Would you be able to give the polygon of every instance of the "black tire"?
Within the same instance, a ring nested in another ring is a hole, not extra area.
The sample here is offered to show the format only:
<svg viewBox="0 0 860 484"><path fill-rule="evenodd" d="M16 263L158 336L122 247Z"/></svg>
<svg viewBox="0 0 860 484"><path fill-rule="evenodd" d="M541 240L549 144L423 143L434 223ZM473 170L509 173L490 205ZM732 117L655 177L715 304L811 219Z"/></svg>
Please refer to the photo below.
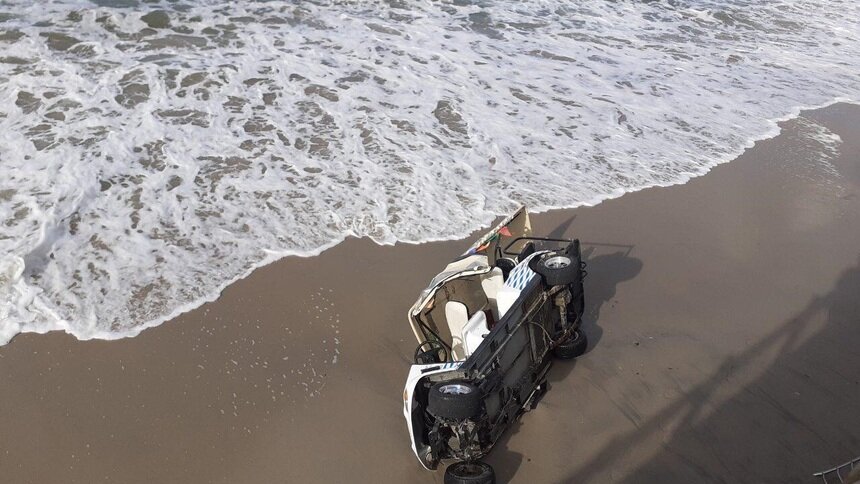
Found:
<svg viewBox="0 0 860 484"><path fill-rule="evenodd" d="M479 461L471 462L464 462L460 461L450 465L445 471L444 484L495 484L495 473L491 466L485 463Z"/></svg>
<svg viewBox="0 0 860 484"><path fill-rule="evenodd" d="M440 382L431 387L428 399L428 412L435 417L444 419L463 420L478 416L482 409L482 398L477 387L463 380L451 380L453 381Z"/></svg>
<svg viewBox="0 0 860 484"><path fill-rule="evenodd" d="M502 271L504 280L507 280L508 276L513 268L516 266L516 262L512 259L508 258L500 258L496 260L496 267L499 267Z"/></svg>
<svg viewBox="0 0 860 484"><path fill-rule="evenodd" d="M536 250L534 242L529 241L524 244L523 248L517 256L517 260L520 262L526 259L529 255L534 254Z"/></svg>
<svg viewBox="0 0 860 484"><path fill-rule="evenodd" d="M566 254L552 252L534 257L530 260L529 265L530 269L540 275L547 286L554 286L572 284L579 281L581 268L579 261L576 257Z"/></svg>
<svg viewBox="0 0 860 484"><path fill-rule="evenodd" d="M586 352L588 344L587 337L581 330L577 329L568 339L559 344L554 350L555 356L560 359L572 359L581 356Z"/></svg>

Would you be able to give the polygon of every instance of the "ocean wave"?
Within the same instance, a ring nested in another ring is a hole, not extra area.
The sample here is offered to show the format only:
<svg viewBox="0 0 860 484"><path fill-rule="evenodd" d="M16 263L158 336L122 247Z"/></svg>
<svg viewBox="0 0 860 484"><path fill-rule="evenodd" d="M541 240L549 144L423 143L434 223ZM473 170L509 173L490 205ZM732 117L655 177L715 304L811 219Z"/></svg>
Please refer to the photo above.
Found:
<svg viewBox="0 0 860 484"><path fill-rule="evenodd" d="M65 330L79 338L117 338L135 334L216 297L221 289L258 267L288 255L314 255L348 237L369 237L382 244L459 238L521 203L538 210L586 205L647 187L681 183L737 156L755 140L775 135L778 121L797 114L801 108L858 99L858 5L853 2L732 1L614 2L589 0L559 7L555 2L246 2L145 3L102 0L0 5L0 196L0 343L23 331Z"/></svg>

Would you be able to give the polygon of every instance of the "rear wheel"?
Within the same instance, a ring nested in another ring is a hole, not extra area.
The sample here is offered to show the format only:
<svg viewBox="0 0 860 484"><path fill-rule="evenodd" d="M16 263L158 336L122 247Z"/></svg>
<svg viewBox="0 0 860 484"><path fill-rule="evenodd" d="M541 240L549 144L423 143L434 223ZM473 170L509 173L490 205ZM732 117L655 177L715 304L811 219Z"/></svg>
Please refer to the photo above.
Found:
<svg viewBox="0 0 860 484"><path fill-rule="evenodd" d="M436 383L430 390L427 411L436 418L462 420L475 417L481 413L482 399L478 388L470 383L463 380L454 380Z"/></svg>
<svg viewBox="0 0 860 484"><path fill-rule="evenodd" d="M503 278L505 280L507 280L508 276L513 269L517 263L513 259L507 258L501 258L497 259L495 265L502 270Z"/></svg>
<svg viewBox="0 0 860 484"><path fill-rule="evenodd" d="M485 463L477 461L475 462L457 462L449 466L446 470L444 480L444 484L495 484L495 475L492 467Z"/></svg>
<svg viewBox="0 0 860 484"><path fill-rule="evenodd" d="M573 334L560 344L553 350L556 357L563 359L572 359L580 356L585 353L588 344L586 335L580 330L578 329L573 332Z"/></svg>
<svg viewBox="0 0 860 484"><path fill-rule="evenodd" d="M581 269L578 261L568 255L556 253L549 253L545 255L533 257L529 263L530 269L539 274L548 286L554 286L571 284L578 281Z"/></svg>

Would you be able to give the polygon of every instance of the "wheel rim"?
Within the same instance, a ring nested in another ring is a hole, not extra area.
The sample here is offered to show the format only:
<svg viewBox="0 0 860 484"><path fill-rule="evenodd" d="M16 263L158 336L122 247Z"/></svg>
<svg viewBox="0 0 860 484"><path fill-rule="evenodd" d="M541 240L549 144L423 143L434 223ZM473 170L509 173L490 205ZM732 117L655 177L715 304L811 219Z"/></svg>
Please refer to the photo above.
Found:
<svg viewBox="0 0 860 484"><path fill-rule="evenodd" d="M567 257L563 256L554 256L545 260L544 263L545 266L551 269L562 269L567 267L571 265L571 259Z"/></svg>
<svg viewBox="0 0 860 484"><path fill-rule="evenodd" d="M468 394L472 392L472 390L469 386L461 384L448 384L440 387L439 390L441 393L451 395L463 395Z"/></svg>

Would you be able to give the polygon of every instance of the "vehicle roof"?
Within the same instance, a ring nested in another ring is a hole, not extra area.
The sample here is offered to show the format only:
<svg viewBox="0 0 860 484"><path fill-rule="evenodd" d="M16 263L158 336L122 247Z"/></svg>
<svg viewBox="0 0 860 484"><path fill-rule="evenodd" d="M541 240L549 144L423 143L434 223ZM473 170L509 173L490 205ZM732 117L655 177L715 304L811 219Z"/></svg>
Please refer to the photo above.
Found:
<svg viewBox="0 0 860 484"><path fill-rule="evenodd" d="M412 307L410 311L410 315L417 315L421 309L425 307L428 301L434 297L436 292L447 282L460 277L486 273L491 269L488 264L488 259L486 255L480 254L468 254L448 264L445 269L432 279L428 287L422 291L417 301Z"/></svg>
<svg viewBox="0 0 860 484"><path fill-rule="evenodd" d="M444 270L435 276L427 287L420 294L417 300L410 309L408 313L409 320L417 339L422 343L424 339L417 323L417 319L421 311L433 300L436 293L447 282L462 277L482 274L490 271L495 261L496 248L501 240L499 234L502 229L509 229L509 233L504 235L512 238L531 234L531 228L527 210L523 207L519 207L516 211L504 219L474 243L464 254L447 265Z"/></svg>

